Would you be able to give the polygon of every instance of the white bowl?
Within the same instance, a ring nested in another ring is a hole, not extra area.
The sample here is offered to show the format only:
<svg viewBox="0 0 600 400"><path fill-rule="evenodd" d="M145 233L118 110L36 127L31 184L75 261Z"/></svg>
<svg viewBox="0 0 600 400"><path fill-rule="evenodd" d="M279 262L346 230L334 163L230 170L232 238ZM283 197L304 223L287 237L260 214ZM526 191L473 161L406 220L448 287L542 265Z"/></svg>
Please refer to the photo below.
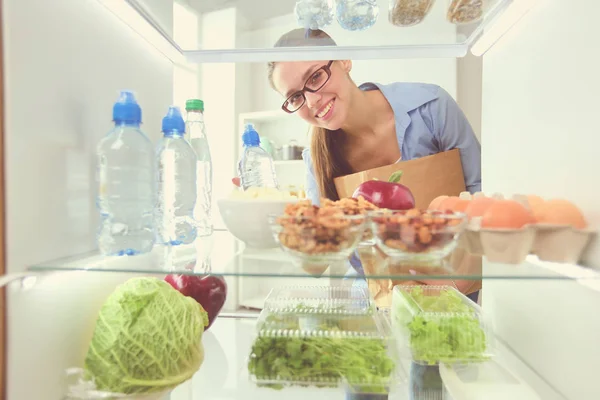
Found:
<svg viewBox="0 0 600 400"><path fill-rule="evenodd" d="M243 242L249 247L266 249L279 247L269 223L268 215L283 215L286 205L296 203L298 199L273 200L257 199L220 199L217 202L223 220L227 228L235 237Z"/></svg>

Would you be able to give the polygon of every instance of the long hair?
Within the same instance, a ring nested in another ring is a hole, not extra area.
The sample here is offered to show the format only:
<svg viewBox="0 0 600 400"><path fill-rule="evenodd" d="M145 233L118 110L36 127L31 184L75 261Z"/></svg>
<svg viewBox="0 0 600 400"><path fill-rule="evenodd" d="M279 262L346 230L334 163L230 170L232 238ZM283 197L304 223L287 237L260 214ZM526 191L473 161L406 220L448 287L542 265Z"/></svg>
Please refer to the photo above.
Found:
<svg viewBox="0 0 600 400"><path fill-rule="evenodd" d="M352 173L351 169L344 157L342 151L343 137L340 132L330 131L324 128L312 126L310 148L314 172L317 185L321 196L333 200L339 200L339 196L335 187L334 180L335 178ZM325 46L336 46L335 42L328 34L321 30L307 30L300 28L291 31L285 34L276 42L275 47ZM268 65L268 76L271 87L276 90L273 81L273 73L276 62L270 62Z"/></svg>

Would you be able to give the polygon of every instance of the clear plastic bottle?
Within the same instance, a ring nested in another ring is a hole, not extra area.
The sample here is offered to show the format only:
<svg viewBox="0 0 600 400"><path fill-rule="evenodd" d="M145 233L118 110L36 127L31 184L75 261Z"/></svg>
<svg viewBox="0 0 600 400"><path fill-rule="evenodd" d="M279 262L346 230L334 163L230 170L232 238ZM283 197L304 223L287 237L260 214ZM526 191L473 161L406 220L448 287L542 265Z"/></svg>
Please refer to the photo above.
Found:
<svg viewBox="0 0 600 400"><path fill-rule="evenodd" d="M263 187L278 188L278 186L273 161L270 155L264 149L260 147L260 138L253 125L254 124L247 124L243 133L242 138L244 149L238 168L242 189L245 190L251 187Z"/></svg>
<svg viewBox="0 0 600 400"><path fill-rule="evenodd" d="M97 144L98 179L99 189L97 204L101 217L97 240L100 251L106 255L132 255L149 252L153 247L155 238L153 212L155 201L154 192L154 154L152 142L140 129L141 119L141 109L132 92L122 91L118 100L113 107L114 128Z"/></svg>
<svg viewBox="0 0 600 400"><path fill-rule="evenodd" d="M189 143L184 137L185 131L185 123L178 107L171 106L162 122L163 137L157 147L157 170L158 200L156 210L156 226L158 241L163 244L170 245L188 244L193 242L197 236L193 213L196 200L196 154Z"/></svg>
<svg viewBox="0 0 600 400"><path fill-rule="evenodd" d="M189 136L189 141L196 154L196 191L197 189L196 203L193 214L196 222L197 236L208 236L212 234L213 228L211 216L212 200L212 162L209 144L207 138L204 120L204 101L197 99L191 99L186 102L187 119L186 120L186 129Z"/></svg>

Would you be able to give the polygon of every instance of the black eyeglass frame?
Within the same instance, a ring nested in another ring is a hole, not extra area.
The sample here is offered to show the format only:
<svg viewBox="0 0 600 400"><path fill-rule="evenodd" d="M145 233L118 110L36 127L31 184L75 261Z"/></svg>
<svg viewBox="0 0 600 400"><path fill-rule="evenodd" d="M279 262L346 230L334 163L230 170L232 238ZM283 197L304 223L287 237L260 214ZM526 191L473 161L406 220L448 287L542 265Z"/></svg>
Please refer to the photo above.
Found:
<svg viewBox="0 0 600 400"><path fill-rule="evenodd" d="M314 71L306 81L302 89L293 93L289 96L285 100L281 107L284 111L290 114L294 113L303 107L306 102L305 92L316 93L325 86L330 79L332 74L331 70L331 66L334 60L330 60L328 64L324 65L318 69ZM327 74L327 78L324 82L319 88L315 89L311 89L307 87L308 83L317 72L323 71ZM297 95L300 94L303 100L300 106L298 106L295 110L291 111L286 107L292 97Z"/></svg>

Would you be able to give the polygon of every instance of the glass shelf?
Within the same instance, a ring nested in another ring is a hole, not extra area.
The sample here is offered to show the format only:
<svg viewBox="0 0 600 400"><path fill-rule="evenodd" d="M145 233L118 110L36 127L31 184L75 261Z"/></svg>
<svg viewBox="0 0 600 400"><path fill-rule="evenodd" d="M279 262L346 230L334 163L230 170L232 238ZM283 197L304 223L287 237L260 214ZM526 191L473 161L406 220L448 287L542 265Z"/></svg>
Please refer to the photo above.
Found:
<svg viewBox="0 0 600 400"><path fill-rule="evenodd" d="M299 400L308 398L315 399L345 399L343 389L287 387L283 391L257 387L249 379L247 369L247 360L255 333L256 320L247 319L218 318L210 330L204 334L205 362L192 379L176 388L169 399L174 400L219 399L224 400L243 399L280 399ZM520 398L532 399L532 397L517 397L515 377L522 382L542 400L561 400L565 398L526 364L498 339L498 355L494 358L495 362L485 363L475 367L469 367L468 376L459 375L462 381L477 392L468 392L480 396L468 398L491 398L495 399ZM446 385L431 366L426 373L429 377L427 381L431 386L426 397L410 395L411 388L418 387L418 376L423 373L423 369L413 365L411 370L411 360L403 360L401 364L406 379L393 388L388 398L389 400L428 399L462 399L456 391L456 379ZM494 397L482 397L481 390L489 392ZM455 390L452 398L449 392Z"/></svg>
<svg viewBox="0 0 600 400"><path fill-rule="evenodd" d="M409 26L396 26L390 22L390 0L376 0L379 10L376 23L366 30L354 31L344 29L335 16L338 0L328 0L332 6L334 16L330 23L322 27L335 41L338 46L273 47L279 37L292 29L305 29L305 24L299 21L295 14L296 0L238 0L228 1L206 0L169 1L143 0L126 0L158 33L190 62L200 63L211 62L259 62L292 60L367 59L386 59L444 57L463 57L482 34L497 21L500 15L512 4L514 0L485 0L482 16L479 20L457 25L448 20L448 10L453 0L436 0L425 18L419 23ZM400 3L411 3L404 0L396 0ZM322 26L312 25L312 29Z"/></svg>
<svg viewBox="0 0 600 400"><path fill-rule="evenodd" d="M285 253L278 248L262 250L248 248L227 231L215 231L211 237L198 239L194 244L186 246L166 247L156 246L151 253L129 257L106 257L94 252L40 263L30 266L28 270L34 272L59 271L84 271L133 273L163 275L174 272L189 275L203 275L209 267L212 274L232 277L311 278L319 277L338 279L356 279L356 273L348 262L332 265L320 275L311 274L300 267ZM468 274L436 269L434 273L410 266L401 266L388 273L371 274L365 273L366 279L419 280L470 280L475 281L483 279L518 280L574 280L600 291L600 272L576 265L543 262L530 255L525 262L519 265L500 264L485 262L481 274Z"/></svg>

